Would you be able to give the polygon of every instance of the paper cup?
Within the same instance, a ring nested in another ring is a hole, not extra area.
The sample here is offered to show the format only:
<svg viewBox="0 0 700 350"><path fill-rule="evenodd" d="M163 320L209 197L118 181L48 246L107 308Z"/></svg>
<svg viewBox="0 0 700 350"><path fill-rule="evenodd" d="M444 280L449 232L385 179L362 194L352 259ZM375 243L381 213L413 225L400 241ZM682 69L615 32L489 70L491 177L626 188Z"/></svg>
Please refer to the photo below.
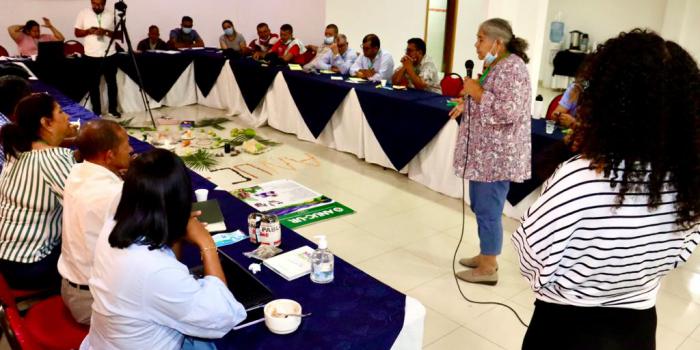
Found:
<svg viewBox="0 0 700 350"><path fill-rule="evenodd" d="M382 79L381 81L381 85L382 87L386 87L387 81L386 79Z"/></svg>
<svg viewBox="0 0 700 350"><path fill-rule="evenodd" d="M196 191L195 189L195 194L197 202L203 202L207 200L208 198L208 192L210 192L206 189L197 189Z"/></svg>

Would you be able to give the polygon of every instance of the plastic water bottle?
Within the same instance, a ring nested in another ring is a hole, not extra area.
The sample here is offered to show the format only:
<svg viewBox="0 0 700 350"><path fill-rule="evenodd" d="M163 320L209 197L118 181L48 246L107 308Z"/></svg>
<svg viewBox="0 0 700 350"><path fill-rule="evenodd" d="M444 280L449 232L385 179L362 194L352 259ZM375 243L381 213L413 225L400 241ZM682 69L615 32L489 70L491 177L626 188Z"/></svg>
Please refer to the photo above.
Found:
<svg viewBox="0 0 700 350"><path fill-rule="evenodd" d="M311 272L310 277L311 281L315 283L324 284L332 282L334 278L334 256L328 249L328 244L325 235L314 236L319 239L318 248L313 253L311 257Z"/></svg>

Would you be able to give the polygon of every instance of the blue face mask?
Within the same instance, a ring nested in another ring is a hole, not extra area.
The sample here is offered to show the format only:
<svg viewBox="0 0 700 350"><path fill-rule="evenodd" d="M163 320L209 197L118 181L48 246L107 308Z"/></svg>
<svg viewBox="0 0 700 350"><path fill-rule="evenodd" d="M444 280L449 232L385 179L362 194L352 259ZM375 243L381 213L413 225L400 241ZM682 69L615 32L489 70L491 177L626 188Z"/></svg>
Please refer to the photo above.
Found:
<svg viewBox="0 0 700 350"><path fill-rule="evenodd" d="M231 36L235 33L234 32L233 28L228 28L224 29L225 36L226 35Z"/></svg>
<svg viewBox="0 0 700 350"><path fill-rule="evenodd" d="M192 28L182 28L182 32L185 34L190 34L192 32Z"/></svg>
<svg viewBox="0 0 700 350"><path fill-rule="evenodd" d="M496 60L497 56L490 52L494 49L493 48L496 43L495 41L494 44L487 54L485 55L484 60L486 66L488 66L490 65Z"/></svg>
<svg viewBox="0 0 700 350"><path fill-rule="evenodd" d="M329 37L325 37L324 42L324 44L329 45L333 44L335 38L332 36L327 36Z"/></svg>

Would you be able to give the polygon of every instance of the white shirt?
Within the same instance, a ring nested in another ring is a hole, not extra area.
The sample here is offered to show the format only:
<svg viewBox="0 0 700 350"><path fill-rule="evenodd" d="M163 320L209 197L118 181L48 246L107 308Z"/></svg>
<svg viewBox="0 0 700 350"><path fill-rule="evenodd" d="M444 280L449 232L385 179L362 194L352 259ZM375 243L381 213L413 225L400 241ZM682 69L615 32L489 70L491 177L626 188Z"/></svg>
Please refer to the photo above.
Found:
<svg viewBox="0 0 700 350"><path fill-rule="evenodd" d="M321 70L328 70L333 67L337 67L340 71L341 74L347 74L350 68L358 57L355 51L351 48L347 48L347 50L342 54L334 55L333 50L329 50L316 62L315 67Z"/></svg>
<svg viewBox="0 0 700 350"><path fill-rule="evenodd" d="M64 192L63 227L61 253L58 263L58 270L62 277L76 284L87 285L92 265L96 241L106 221L113 218L120 198L123 182L116 174L102 166L86 161L75 165L74 164L66 181Z"/></svg>
<svg viewBox="0 0 700 350"><path fill-rule="evenodd" d="M218 277L208 276L196 281L190 274L188 268L176 259L171 249L149 250L148 246L134 244L124 249L112 248L107 240L116 222L112 221L106 224L98 239L95 252L95 259L89 284L94 299L90 330L79 349L94 349L106 350L113 349L180 349L185 335L210 339L221 338L247 316L244 308L233 296L225 284Z"/></svg>
<svg viewBox="0 0 700 350"><path fill-rule="evenodd" d="M92 27L95 27L114 31L115 25L115 21L114 12L106 9L99 15L94 12L91 8L86 8L79 12L79 13L74 26L77 29L86 30ZM91 57L103 57L111 38L107 36L87 35L84 39L84 43L85 55ZM114 42L110 48L108 56L112 55L116 52Z"/></svg>
<svg viewBox="0 0 700 350"><path fill-rule="evenodd" d="M648 195L631 190L627 193L621 206L617 206L619 187L611 188L610 179L590 168L590 162L577 156L563 164L543 186L542 196L528 209L521 225L511 238L519 256L521 274L528 279L537 298L545 302L583 307L612 307L644 310L654 306L662 277L686 261L700 241L700 226L697 222L689 230L676 226L676 192L669 188L663 190L658 208L650 210L647 206Z"/></svg>
<svg viewBox="0 0 700 350"><path fill-rule="evenodd" d="M368 79L371 81L390 80L394 71L394 61L392 55L388 52L380 50L372 61L370 59L363 55L356 59L349 72L350 75L355 75L360 69L375 69L376 74Z"/></svg>

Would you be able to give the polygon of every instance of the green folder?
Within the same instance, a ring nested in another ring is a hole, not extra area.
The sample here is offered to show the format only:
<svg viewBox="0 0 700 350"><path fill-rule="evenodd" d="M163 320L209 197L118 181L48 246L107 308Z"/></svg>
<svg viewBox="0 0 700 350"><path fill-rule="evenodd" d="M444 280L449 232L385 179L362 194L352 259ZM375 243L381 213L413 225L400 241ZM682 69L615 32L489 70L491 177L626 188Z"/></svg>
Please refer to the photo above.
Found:
<svg viewBox="0 0 700 350"><path fill-rule="evenodd" d="M208 200L203 202L197 202L193 203L192 207L192 211L200 210L203 213L198 217L199 221L207 224L206 228L210 232L221 232L226 231L226 227L221 209L217 200Z"/></svg>

